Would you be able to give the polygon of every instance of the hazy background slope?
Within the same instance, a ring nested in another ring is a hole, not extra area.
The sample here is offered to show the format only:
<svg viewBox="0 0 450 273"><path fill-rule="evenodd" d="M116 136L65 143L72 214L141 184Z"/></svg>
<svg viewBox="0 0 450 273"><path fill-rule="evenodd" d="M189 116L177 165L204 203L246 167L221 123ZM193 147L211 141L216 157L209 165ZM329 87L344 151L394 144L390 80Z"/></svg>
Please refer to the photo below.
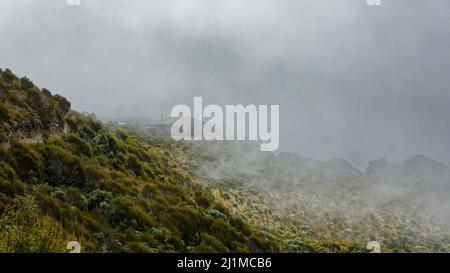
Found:
<svg viewBox="0 0 450 273"><path fill-rule="evenodd" d="M421 155L411 157L400 163L391 163L385 160L372 161L364 171L357 170L347 160L336 158L325 161L311 160L292 153L282 153L278 155L260 152L256 145L233 143L205 143L198 146L200 162L196 173L225 187L249 194L259 200L264 200L273 211L282 211L303 230L311 232L317 240L333 240L356 241L363 245L368 242L374 240L381 242L383 249L399 252L450 252L450 203L448 199L450 192L450 166Z"/></svg>

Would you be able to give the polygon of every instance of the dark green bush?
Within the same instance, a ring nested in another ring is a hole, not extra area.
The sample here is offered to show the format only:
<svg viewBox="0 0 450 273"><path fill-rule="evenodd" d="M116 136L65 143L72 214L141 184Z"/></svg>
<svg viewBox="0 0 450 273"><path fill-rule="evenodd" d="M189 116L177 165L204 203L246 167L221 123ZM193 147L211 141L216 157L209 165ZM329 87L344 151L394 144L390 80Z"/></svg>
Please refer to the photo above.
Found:
<svg viewBox="0 0 450 273"><path fill-rule="evenodd" d="M65 141L71 144L74 152L75 153L79 155L90 156L92 156L93 152L91 147L87 142L76 135L72 134L71 134L64 136Z"/></svg>
<svg viewBox="0 0 450 273"><path fill-rule="evenodd" d="M113 193L102 190L94 190L94 191L87 194L86 196L86 200L88 208L89 209L91 209L100 208L100 207L102 203L106 204L110 204L113 198Z"/></svg>
<svg viewBox="0 0 450 273"><path fill-rule="evenodd" d="M204 208L209 208L213 203L214 202L212 196L207 194L206 192L202 191L197 191L195 195L196 195L196 201L198 205Z"/></svg>
<svg viewBox="0 0 450 273"><path fill-rule="evenodd" d="M69 112L71 107L71 103L65 98L59 95L54 95L53 97L58 103L58 105L62 113L65 114Z"/></svg>
<svg viewBox="0 0 450 273"><path fill-rule="evenodd" d="M6 68L1 74L3 80L8 84L14 83L13 82L18 80L18 78L14 75L10 69Z"/></svg>
<svg viewBox="0 0 450 273"><path fill-rule="evenodd" d="M68 187L70 188L67 188L65 196L66 200L69 204L78 208L81 210L87 210L89 205L88 200L84 194L77 188L73 187Z"/></svg>
<svg viewBox="0 0 450 273"><path fill-rule="evenodd" d="M0 120L6 120L10 119L11 116L10 115L9 110L7 105L3 103L0 103Z"/></svg>
<svg viewBox="0 0 450 273"><path fill-rule="evenodd" d="M128 158L126 165L126 167L132 171L136 176L144 176L143 168L140 160L134 155L130 155Z"/></svg>
<svg viewBox="0 0 450 273"><path fill-rule="evenodd" d="M108 216L109 222L114 226L123 229L127 227L132 227L138 230L147 230L154 226L158 225L157 224L154 218L134 202L134 200L128 197L118 197L113 200Z"/></svg>
<svg viewBox="0 0 450 273"><path fill-rule="evenodd" d="M200 252L228 252L229 250L222 242L213 236L207 233L202 233L200 237L201 237L201 241L199 246L198 249Z"/></svg>
<svg viewBox="0 0 450 273"><path fill-rule="evenodd" d="M25 190L25 184L20 181L17 176L14 170L10 165L5 162L0 162L0 192L6 194L7 196L14 197L17 195L23 195Z"/></svg>
<svg viewBox="0 0 450 273"><path fill-rule="evenodd" d="M45 160L45 168L44 172L45 176L45 180L52 185L57 186L65 185L70 186L84 187L86 183L86 173L84 168L81 162L80 158L64 150L60 147L53 145L47 145L42 149L42 153Z"/></svg>
<svg viewBox="0 0 450 273"><path fill-rule="evenodd" d="M30 148L30 147L20 143L17 141L13 141L9 150L9 154L12 160L11 164L15 167L16 172L19 176L21 180L27 182L32 183L36 183L41 180L43 175L44 165L43 160L39 153Z"/></svg>
<svg viewBox="0 0 450 273"><path fill-rule="evenodd" d="M32 81L26 77L22 77L21 79L20 77L20 81L21 89L22 87L25 91L26 90L30 88L34 87L34 85Z"/></svg>

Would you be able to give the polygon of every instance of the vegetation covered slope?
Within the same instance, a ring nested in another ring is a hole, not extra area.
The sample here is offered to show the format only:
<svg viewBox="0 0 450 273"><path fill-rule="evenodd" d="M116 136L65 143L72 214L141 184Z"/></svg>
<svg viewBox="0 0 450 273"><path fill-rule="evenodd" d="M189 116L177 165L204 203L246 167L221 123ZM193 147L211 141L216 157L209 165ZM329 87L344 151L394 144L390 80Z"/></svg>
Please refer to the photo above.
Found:
<svg viewBox="0 0 450 273"><path fill-rule="evenodd" d="M359 251L358 247L352 244L336 242L319 242L307 239L293 248L289 246L290 234L276 228L265 228L238 212L230 209L225 200L216 194L219 190L217 186L197 177L193 173L192 151L186 144L163 140L158 140L127 130L109 129L96 120L70 110L70 105L63 97L51 95L48 90L40 90L25 78L19 79L8 70L1 72L0 82L1 114L0 183L0 251L17 252L47 252L64 251L66 241L75 240L81 243L83 252L212 252L335 251ZM261 205L255 200L253 206L257 207ZM241 198L252 201L243 194Z"/></svg>

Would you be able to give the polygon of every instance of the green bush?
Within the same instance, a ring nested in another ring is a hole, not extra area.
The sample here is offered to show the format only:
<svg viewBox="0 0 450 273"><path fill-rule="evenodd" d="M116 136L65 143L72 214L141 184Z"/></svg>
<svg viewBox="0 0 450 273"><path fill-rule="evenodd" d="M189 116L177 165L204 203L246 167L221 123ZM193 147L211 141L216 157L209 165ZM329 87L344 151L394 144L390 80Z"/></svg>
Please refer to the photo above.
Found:
<svg viewBox="0 0 450 273"><path fill-rule="evenodd" d="M13 82L18 80L18 78L14 75L10 69L6 68L1 74L3 80L8 84L14 83Z"/></svg>
<svg viewBox="0 0 450 273"><path fill-rule="evenodd" d="M126 167L132 171L136 176L144 176L143 168L141 163L139 159L134 155L130 155L128 158L126 165Z"/></svg>
<svg viewBox="0 0 450 273"><path fill-rule="evenodd" d="M198 249L200 252L229 252L229 249L219 240L213 236L207 233L202 233L200 237L201 237L201 241L199 246Z"/></svg>
<svg viewBox="0 0 450 273"><path fill-rule="evenodd" d="M17 176L14 170L10 165L5 162L0 162L0 192L5 194L8 196L13 197L17 195L22 195L24 192L25 188L25 184L20 181Z"/></svg>
<svg viewBox="0 0 450 273"><path fill-rule="evenodd" d="M223 213L220 211L216 209L209 209L208 212L208 214L214 217L224 219L222 220L228 221L228 217Z"/></svg>
<svg viewBox="0 0 450 273"><path fill-rule="evenodd" d="M23 181L31 183L36 183L42 179L43 172L44 168L43 160L39 153L35 151L28 146L22 144L16 141L13 141L8 151L11 159L13 160L12 164L15 168L16 172Z"/></svg>
<svg viewBox="0 0 450 273"><path fill-rule="evenodd" d="M53 97L58 103L58 105L62 114L65 114L69 112L71 107L71 103L65 98L59 95L54 95Z"/></svg>
<svg viewBox="0 0 450 273"><path fill-rule="evenodd" d="M71 134L64 136L65 141L71 144L74 153L81 155L88 156L88 157L92 156L93 152L91 147L87 142L76 135L72 134Z"/></svg>
<svg viewBox="0 0 450 273"><path fill-rule="evenodd" d="M208 208L213 204L213 200L212 196L207 194L206 192L202 191L197 191L195 195L196 197L196 201L198 205L204 208Z"/></svg>
<svg viewBox="0 0 450 273"><path fill-rule="evenodd" d="M6 120L10 119L11 116L10 115L9 110L7 104L3 103L0 103L0 120Z"/></svg>
<svg viewBox="0 0 450 273"><path fill-rule="evenodd" d="M148 213L134 202L134 200L128 197L118 197L113 200L108 216L109 221L112 225L121 229L125 229L127 227L132 227L138 230L147 230L154 226L158 225L157 224L154 218Z"/></svg>
<svg viewBox="0 0 450 273"><path fill-rule="evenodd" d="M44 172L45 176L45 181L52 185L57 186L62 186L60 185L83 187L86 183L86 173L83 165L80 158L64 150L60 147L53 145L46 145L41 151L45 160L45 168Z"/></svg>
<svg viewBox="0 0 450 273"><path fill-rule="evenodd" d="M113 193L102 190L94 190L94 191L87 194L86 197L87 207L90 209L100 208L101 204L110 204L113 198Z"/></svg>
<svg viewBox="0 0 450 273"><path fill-rule="evenodd" d="M57 198L61 200L62 201L66 201L66 193L63 189L59 188L56 188L51 194L52 196Z"/></svg>
<svg viewBox="0 0 450 273"><path fill-rule="evenodd" d="M65 196L66 200L69 204L78 208L81 210L87 210L89 205L89 202L85 195L77 188L73 187L69 187L66 191Z"/></svg>
<svg viewBox="0 0 450 273"><path fill-rule="evenodd" d="M40 216L38 205L33 196L29 195L16 199L18 204L14 207L10 206L6 210L0 217L0 237L4 244L3 252L34 253L65 252L64 247L64 241L62 236L61 229L51 218Z"/></svg>
<svg viewBox="0 0 450 273"><path fill-rule="evenodd" d="M21 79L20 77L20 84L23 89L26 90L30 88L34 87L34 85L32 81L26 77L22 77Z"/></svg>

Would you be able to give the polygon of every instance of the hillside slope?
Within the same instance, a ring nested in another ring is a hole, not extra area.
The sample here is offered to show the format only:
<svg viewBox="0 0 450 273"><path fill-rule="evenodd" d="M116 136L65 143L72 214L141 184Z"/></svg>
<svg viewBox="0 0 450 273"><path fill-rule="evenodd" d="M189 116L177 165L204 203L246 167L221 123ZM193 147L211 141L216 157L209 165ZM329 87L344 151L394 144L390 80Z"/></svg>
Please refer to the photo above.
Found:
<svg viewBox="0 0 450 273"><path fill-rule="evenodd" d="M327 241L318 241L300 232L285 230L281 224L265 227L260 220L271 210L269 206L242 193L237 193L200 178L193 173L196 168L194 152L188 145L167 140L155 139L130 130L109 128L92 118L70 110L70 103L62 97L38 88L26 78L19 79L10 70L0 71L0 124L1 128L0 167L0 252L64 252L66 242L72 240L80 241L83 252L276 252L280 251L329 252L361 251L358 246L350 243ZM254 214L243 215L241 211L231 209L230 203L222 196L240 196L241 202L253 208L265 207L265 214L256 209ZM290 225L292 229L299 231L294 225Z"/></svg>

